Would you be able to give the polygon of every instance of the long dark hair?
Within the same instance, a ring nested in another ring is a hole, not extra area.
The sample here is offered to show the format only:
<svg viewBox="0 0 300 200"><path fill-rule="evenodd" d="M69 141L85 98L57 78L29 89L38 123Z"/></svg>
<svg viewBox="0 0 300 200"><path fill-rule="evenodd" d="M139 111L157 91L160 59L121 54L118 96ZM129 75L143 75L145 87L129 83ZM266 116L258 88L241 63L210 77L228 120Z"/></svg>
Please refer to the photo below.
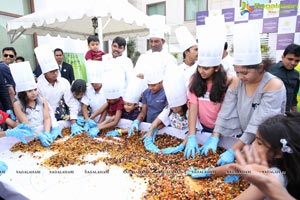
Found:
<svg viewBox="0 0 300 200"><path fill-rule="evenodd" d="M220 70L219 70L212 75L213 77L213 84L209 97L211 101L217 103L221 103L223 100L227 89L229 84L227 82L227 75L221 64L220 66ZM204 96L207 91L207 80L202 78L197 68L191 79L190 87L189 91L193 93L198 97L204 97ZM218 66L213 67L217 69Z"/></svg>
<svg viewBox="0 0 300 200"><path fill-rule="evenodd" d="M258 132L263 140L267 142L271 146L270 150L275 154L281 151L283 156L279 159L274 158L271 161L273 165L275 164L281 171L285 171L288 181L288 191L293 194L298 193L297 198L299 198L299 191L289 191L289 188L295 188L294 185L300 183L300 171L299 173L300 165L300 135L299 131L300 127L300 113L291 113L287 112L286 115L279 115L269 118L258 127ZM287 152L282 152L283 143L279 141L282 139L285 139L289 148L293 151L289 153Z"/></svg>
<svg viewBox="0 0 300 200"><path fill-rule="evenodd" d="M28 104L28 99L26 91L21 91L23 92L19 92L18 91L17 96L20 102L22 109L22 110L25 114L27 107L28 109L27 102ZM39 95L35 101L36 103L37 104L39 100Z"/></svg>

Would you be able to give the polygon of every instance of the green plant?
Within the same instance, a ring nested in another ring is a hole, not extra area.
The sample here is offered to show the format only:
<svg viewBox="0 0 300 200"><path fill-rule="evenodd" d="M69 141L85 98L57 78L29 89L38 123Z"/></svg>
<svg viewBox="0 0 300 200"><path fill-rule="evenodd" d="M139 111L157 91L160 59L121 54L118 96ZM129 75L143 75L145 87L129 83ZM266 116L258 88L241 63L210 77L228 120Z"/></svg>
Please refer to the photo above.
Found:
<svg viewBox="0 0 300 200"><path fill-rule="evenodd" d="M134 65L135 65L138 59L141 54L139 51L135 51L136 47L136 44L134 40L129 40L127 43L127 55L132 61Z"/></svg>

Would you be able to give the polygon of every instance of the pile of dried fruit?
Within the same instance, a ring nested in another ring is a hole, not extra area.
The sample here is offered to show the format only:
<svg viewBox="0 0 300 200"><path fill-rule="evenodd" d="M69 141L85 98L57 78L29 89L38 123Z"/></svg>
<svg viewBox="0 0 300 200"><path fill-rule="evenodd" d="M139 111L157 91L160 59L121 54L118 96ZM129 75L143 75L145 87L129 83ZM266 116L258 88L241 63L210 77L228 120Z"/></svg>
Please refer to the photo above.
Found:
<svg viewBox="0 0 300 200"><path fill-rule="evenodd" d="M115 165L124 168L124 172L132 176L143 178L148 185L147 190L143 197L146 199L232 199L248 187L249 183L241 180L235 183L230 184L222 182L224 177L196 180L189 177L185 173L189 166L193 166L197 169L215 165L221 151L220 149L218 153L208 156L198 156L194 159L185 160L183 152L173 155L165 155L152 153L145 150L143 142L138 139L143 135L140 133L134 135L129 139L125 136L121 137L120 140L99 135L98 140L90 138L85 134L78 135L63 142L53 143L50 148L55 154L42 162L42 165L53 168L58 168L62 166L85 164L84 156L100 152L106 152L111 156L107 157L100 157L97 159L89 162L95 165L99 162L103 162L109 165ZM19 143L13 146L11 151L19 151L32 153L50 150L42 147L39 141L35 140L26 145ZM160 149L178 145L182 140L166 134L156 136L156 144ZM63 136L69 135L69 129L63 129Z"/></svg>

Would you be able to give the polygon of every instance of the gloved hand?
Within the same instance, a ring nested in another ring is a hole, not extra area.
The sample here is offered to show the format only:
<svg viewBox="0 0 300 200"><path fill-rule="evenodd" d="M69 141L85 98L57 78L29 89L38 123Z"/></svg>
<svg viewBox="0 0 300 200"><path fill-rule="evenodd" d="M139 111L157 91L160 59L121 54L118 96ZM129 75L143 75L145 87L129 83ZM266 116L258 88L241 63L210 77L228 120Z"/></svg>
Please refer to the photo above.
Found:
<svg viewBox="0 0 300 200"><path fill-rule="evenodd" d="M217 161L217 165L223 165L233 163L235 158L234 153L235 152L231 149L228 149L228 150L221 154L219 160Z"/></svg>
<svg viewBox="0 0 300 200"><path fill-rule="evenodd" d="M195 152L200 153L200 152L197 141L196 136L194 133L193 135L189 135L187 141L184 153L184 155L188 160L191 155L194 159L195 157Z"/></svg>
<svg viewBox="0 0 300 200"><path fill-rule="evenodd" d="M44 147L49 147L51 145L52 141L52 140L51 136L49 132L44 132L46 133L41 133L37 134L37 137L41 142Z"/></svg>
<svg viewBox="0 0 300 200"><path fill-rule="evenodd" d="M152 131L153 131L152 140L153 144L155 141L155 139L158 132L158 129L157 128L153 128Z"/></svg>
<svg viewBox="0 0 300 200"><path fill-rule="evenodd" d="M20 129L30 131L28 132L34 133L35 129L33 126L29 125L28 125L24 122L15 127L16 129Z"/></svg>
<svg viewBox="0 0 300 200"><path fill-rule="evenodd" d="M222 180L227 183L231 183L239 181L239 177L241 176L233 175L229 175L227 176Z"/></svg>
<svg viewBox="0 0 300 200"><path fill-rule="evenodd" d="M189 171L188 169L186 172L186 174L191 176L193 178L207 178L212 176L212 174L210 172L210 167L204 168L206 169L201 169L195 170L194 167L191 166Z"/></svg>
<svg viewBox="0 0 300 200"><path fill-rule="evenodd" d="M87 132L92 128L96 127L97 125L97 124L94 120L90 119L88 121L87 119L84 126L84 130Z"/></svg>
<svg viewBox="0 0 300 200"><path fill-rule="evenodd" d="M71 125L71 136L76 136L74 135L80 134L84 131L83 127L82 127L76 123L75 123Z"/></svg>
<svg viewBox="0 0 300 200"><path fill-rule="evenodd" d="M18 126L17 127L13 129L9 129L5 131L6 136L11 137L15 137L19 139L22 143L27 144L27 142L24 137L26 137L33 136L34 134L34 133L28 130L24 129L19 129Z"/></svg>
<svg viewBox="0 0 300 200"><path fill-rule="evenodd" d="M134 134L134 133L139 131L139 127L140 121L136 119L137 120L134 120L130 127L130 128L128 132L128 137L132 137L130 136Z"/></svg>
<svg viewBox="0 0 300 200"><path fill-rule="evenodd" d="M79 126L83 127L85 122L84 118L81 116L79 116L76 121L76 122Z"/></svg>
<svg viewBox="0 0 300 200"><path fill-rule="evenodd" d="M149 137L146 133L145 136L141 139L143 139L145 149L151 152L158 153L160 153L160 149L153 143L153 141L152 137Z"/></svg>
<svg viewBox="0 0 300 200"><path fill-rule="evenodd" d="M6 172L8 168L6 164L2 161L0 161L0 175L1 177L2 173L5 173Z"/></svg>
<svg viewBox="0 0 300 200"><path fill-rule="evenodd" d="M16 121L16 118L12 110L7 110L6 113L9 114L11 119L15 121Z"/></svg>
<svg viewBox="0 0 300 200"><path fill-rule="evenodd" d="M97 127L93 127L95 128L91 128L88 133L89 136L93 138L96 137L97 137L97 136L100 131Z"/></svg>
<svg viewBox="0 0 300 200"><path fill-rule="evenodd" d="M184 145L182 143L180 144L179 145L175 147L171 147L163 149L162 150L162 154L175 154L183 150L184 149Z"/></svg>
<svg viewBox="0 0 300 200"><path fill-rule="evenodd" d="M115 137L119 137L120 135L118 131L119 130L111 130L113 131L109 131L106 135L106 136Z"/></svg>
<svg viewBox="0 0 300 200"><path fill-rule="evenodd" d="M218 141L219 143L219 137L211 136L210 136L205 143L200 149L200 153L201 155L205 155L207 156L209 150L211 149L213 153L215 153L217 149Z"/></svg>
<svg viewBox="0 0 300 200"><path fill-rule="evenodd" d="M63 137L61 131L62 130L58 127L54 127L56 128L52 128L51 133L51 137L53 141L58 137L58 136Z"/></svg>

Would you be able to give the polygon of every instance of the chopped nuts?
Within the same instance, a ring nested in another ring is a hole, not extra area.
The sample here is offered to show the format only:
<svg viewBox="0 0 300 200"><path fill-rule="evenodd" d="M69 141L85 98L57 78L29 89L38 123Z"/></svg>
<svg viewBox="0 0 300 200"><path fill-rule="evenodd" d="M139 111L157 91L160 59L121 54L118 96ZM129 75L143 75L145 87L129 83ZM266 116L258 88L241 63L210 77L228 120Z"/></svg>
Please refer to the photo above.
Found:
<svg viewBox="0 0 300 200"><path fill-rule="evenodd" d="M115 165L121 167L132 177L138 177L143 178L148 185L146 192L142 198L147 199L233 199L249 186L248 182L241 180L235 183L228 184L223 182L223 177L202 179L196 180L185 174L185 172L191 166L203 169L209 166L215 166L220 154L225 150L219 148L216 154L209 154L209 156L203 156L197 155L195 159L186 160L182 152L170 155L157 154L146 151L144 147L143 142L139 140L142 136L142 133L136 133L129 140L127 136L123 136L117 141L113 138L103 136L110 130L105 130L95 139L91 138L84 134L73 136L62 142L54 142L50 148L43 147L40 142L36 139L28 143L28 145L20 143L15 144L11 149L12 153L18 151L31 153L34 157L34 152L52 151L56 153L48 158L36 164L51 168L58 168L70 165L80 165L88 163L96 165L100 162L104 162L107 166ZM181 144L182 140L166 134L156 136L156 145L161 149ZM83 160L86 155L99 153L99 151L108 153L110 157L100 157L95 160L89 161ZM70 129L66 128L62 130L63 139L70 135Z"/></svg>

